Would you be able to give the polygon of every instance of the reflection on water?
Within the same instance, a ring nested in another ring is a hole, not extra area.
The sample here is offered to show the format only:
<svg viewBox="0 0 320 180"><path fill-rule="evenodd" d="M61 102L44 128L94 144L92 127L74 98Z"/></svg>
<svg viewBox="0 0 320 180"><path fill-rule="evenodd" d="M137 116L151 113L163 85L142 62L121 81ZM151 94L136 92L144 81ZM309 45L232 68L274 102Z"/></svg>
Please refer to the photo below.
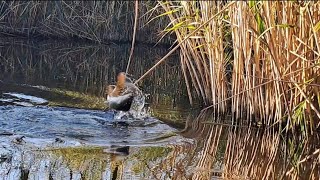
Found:
<svg viewBox="0 0 320 180"><path fill-rule="evenodd" d="M13 39L2 40L0 45L1 49L1 71L2 69L1 79L10 80L24 84L39 85L50 87L60 87L101 96L103 95L103 86L114 82L117 73L125 70L127 63L130 48L130 44L110 45L109 46L71 43L31 41L24 41ZM184 95L184 85L182 75L179 68L179 59L177 55L173 55L159 68L150 76L144 80L142 87L145 92L155 94L175 94L174 97L178 98ZM135 78L139 77L169 50L165 48L155 48L141 45L136 48L131 68L128 72Z"/></svg>
<svg viewBox="0 0 320 180"><path fill-rule="evenodd" d="M54 105L85 108L104 109L104 86L107 84L114 84L115 78L118 73L125 70L129 56L130 44L110 45L80 44L75 42L71 43L40 41L29 41L13 39L3 39L0 43L0 53L1 57L0 66L1 71L0 75L0 79L7 83L12 82L18 84L25 84L31 86L37 86L38 89L30 87L18 87L13 84L8 84L12 90L29 93L39 96L40 94L50 101L50 105ZM153 113L166 119L170 119L160 109L174 109L178 114L172 119L183 120L181 116L186 109L190 108L182 74L179 65L179 59L177 53L168 58L168 60L158 68L139 85L144 93L150 94L148 102L151 103ZM138 78L169 51L165 48L157 48L140 45L135 48L135 52L129 72L133 78ZM51 93L49 97L44 88L39 91L42 86L50 88Z"/></svg>
<svg viewBox="0 0 320 180"><path fill-rule="evenodd" d="M60 140L54 140L46 151L40 151L31 146L31 141L26 137L25 142L26 146L9 143L1 149L2 165L2 172L6 173L8 177L18 177L23 174L30 178L37 177L60 179L156 179L215 179L219 178L232 179L319 179L319 136L315 134L307 140L298 140L294 141L289 137L274 130L267 130L228 126L218 121L213 124L202 123L212 119L212 113L206 112L191 120L186 127L180 134L186 137L190 137L194 139L180 141L176 138L166 139L165 143L156 143L146 144L141 147L120 145L102 146L95 147L87 146L57 148L57 144L61 144ZM18 148L25 149L23 153Z"/></svg>
<svg viewBox="0 0 320 180"><path fill-rule="evenodd" d="M200 113L190 110L182 76L178 64L177 55L161 66L140 85L145 93L150 94L148 100L153 118L148 116L143 119L114 120L115 112L105 111L103 86L114 82L116 74L126 68L130 45L117 45L103 46L71 43L23 41L12 39L0 42L0 118L0 179L178 179L313 179L319 179L320 149L319 134L315 133L310 137L295 137L275 129L249 128L245 126L230 126L227 120L214 118L212 112L206 111ZM138 46L130 73L136 78L141 75L166 53L167 49ZM169 126L178 127L179 131Z"/></svg>
<svg viewBox="0 0 320 180"><path fill-rule="evenodd" d="M319 179L320 175L320 151L319 134L314 134L310 137L292 137L288 134L282 133L275 129L261 129L236 126L232 126L216 119L214 121L212 113L208 112L202 112L199 116L188 123L182 133L185 137L195 137L201 148L195 157L194 170L192 173L192 179L210 179L214 177L222 177L228 179Z"/></svg>

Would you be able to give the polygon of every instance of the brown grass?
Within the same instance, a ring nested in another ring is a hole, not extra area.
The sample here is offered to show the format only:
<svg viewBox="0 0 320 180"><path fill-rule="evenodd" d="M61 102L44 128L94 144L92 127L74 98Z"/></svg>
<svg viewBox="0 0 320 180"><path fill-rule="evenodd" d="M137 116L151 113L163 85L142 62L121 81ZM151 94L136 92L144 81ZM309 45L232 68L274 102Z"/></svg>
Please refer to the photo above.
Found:
<svg viewBox="0 0 320 180"><path fill-rule="evenodd" d="M319 42L320 30L320 15L318 10L320 6L320 2L296 2L288 1L280 2L270 1L258 2L254 1L244 2L183 1L181 2L159 2L159 6L164 10L163 16L168 16L171 22L164 32L175 33L180 46L181 62L187 85L191 94L191 83L198 95L215 110L217 115L232 113L233 121L241 123L248 122L254 122L269 126L276 125L283 125L288 129L292 129L294 133L298 130L310 135L320 124L320 95L319 91L320 83L320 46Z"/></svg>
<svg viewBox="0 0 320 180"><path fill-rule="evenodd" d="M83 39L101 43L107 43L110 41L121 41L128 42L132 41L134 21L134 1L66 1L34 1L30 2L22 1L2 1L0 4L0 30L2 34L20 35L30 37L51 37L64 39L71 38ZM149 1L144 1L139 3L139 22L137 26L138 31L136 39L140 42L149 43L155 43L159 40L157 35L160 30L164 28L169 21L164 17L145 25L150 17L142 15L154 6L155 2ZM173 41L169 36L160 41L163 43L169 43Z"/></svg>

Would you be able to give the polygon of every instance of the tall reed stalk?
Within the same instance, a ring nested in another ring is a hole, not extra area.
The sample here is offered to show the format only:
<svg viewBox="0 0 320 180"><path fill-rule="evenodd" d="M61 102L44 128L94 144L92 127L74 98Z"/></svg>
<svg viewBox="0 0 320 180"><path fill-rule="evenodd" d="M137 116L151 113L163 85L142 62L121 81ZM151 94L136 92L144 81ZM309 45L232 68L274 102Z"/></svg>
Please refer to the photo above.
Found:
<svg viewBox="0 0 320 180"><path fill-rule="evenodd" d="M287 129L295 130L294 126L308 134L313 132L314 128L319 127L320 111L319 107L320 101L320 45L319 41L320 31L320 3L316 2L270 1L228 2L200 1L173 1L168 2L158 2L157 8L161 7L165 11L161 16L168 16L171 20L164 33L176 33L178 43L182 42L190 33L194 34L180 45L181 63L189 91L191 94L191 83L198 95L216 111L216 115L232 113L233 121L242 123L243 121L260 123L270 126L277 124L284 124ZM203 23L207 24L198 30Z"/></svg>

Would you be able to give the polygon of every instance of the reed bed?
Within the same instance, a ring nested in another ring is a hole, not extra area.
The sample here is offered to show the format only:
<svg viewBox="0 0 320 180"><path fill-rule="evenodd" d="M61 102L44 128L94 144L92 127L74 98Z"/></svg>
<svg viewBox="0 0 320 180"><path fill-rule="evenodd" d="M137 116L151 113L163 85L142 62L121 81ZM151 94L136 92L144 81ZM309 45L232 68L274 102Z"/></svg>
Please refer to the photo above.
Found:
<svg viewBox="0 0 320 180"><path fill-rule="evenodd" d="M305 2L281 1L283 2L269 1L232 2L228 1L168 1L159 3L154 9L163 9L164 13L159 16L169 16L170 22L163 32L175 34L180 45L181 63L189 94L193 94L192 90L194 86L195 91L210 107L214 109L217 116L231 113L234 123L257 123L268 126L281 125L294 133L298 130L310 135L320 124L320 95L319 91L320 85L320 45L319 41L320 31L320 3L315 1Z"/></svg>
<svg viewBox="0 0 320 180"><path fill-rule="evenodd" d="M30 37L52 37L64 39L67 38L78 38L106 44L110 41L131 41L134 21L134 1L28 1L2 1L0 4L0 30L2 34L20 35ZM154 1L143 1L139 3L139 12L141 15L138 20L137 41L148 43L157 43L159 39L157 35L168 21L166 18L161 18L146 25L149 16L143 16L153 5ZM161 40L161 43L171 43L172 39L169 37Z"/></svg>

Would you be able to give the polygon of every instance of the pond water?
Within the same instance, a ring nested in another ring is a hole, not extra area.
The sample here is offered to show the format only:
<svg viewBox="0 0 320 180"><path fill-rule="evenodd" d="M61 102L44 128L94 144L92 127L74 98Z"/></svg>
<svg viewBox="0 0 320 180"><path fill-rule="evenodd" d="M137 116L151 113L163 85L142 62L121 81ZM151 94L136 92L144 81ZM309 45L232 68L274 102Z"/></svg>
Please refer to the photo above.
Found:
<svg viewBox="0 0 320 180"><path fill-rule="evenodd" d="M104 85L113 84L117 73L125 70L130 48L129 44L96 45L71 42L41 41L31 41L18 39L1 38L0 46L0 179L160 179L315 179L319 179L320 148L319 137L317 133L307 138L302 136L294 138L273 128L265 129L231 125L224 119L215 118L210 110L200 112L198 108L190 107L182 73L179 65L179 55L174 54L139 85L148 98L144 115L140 118L135 118L107 109L104 103ZM129 73L135 78L139 77L168 51L167 47L151 47L140 45L135 48L134 58Z"/></svg>

